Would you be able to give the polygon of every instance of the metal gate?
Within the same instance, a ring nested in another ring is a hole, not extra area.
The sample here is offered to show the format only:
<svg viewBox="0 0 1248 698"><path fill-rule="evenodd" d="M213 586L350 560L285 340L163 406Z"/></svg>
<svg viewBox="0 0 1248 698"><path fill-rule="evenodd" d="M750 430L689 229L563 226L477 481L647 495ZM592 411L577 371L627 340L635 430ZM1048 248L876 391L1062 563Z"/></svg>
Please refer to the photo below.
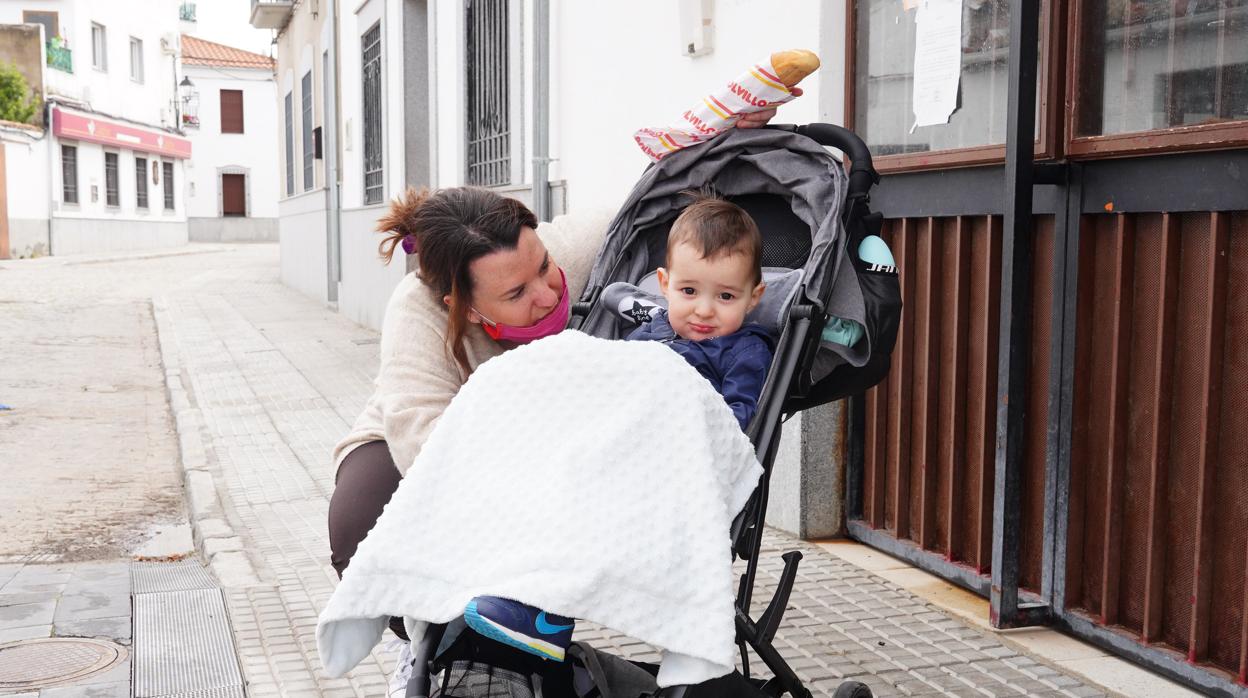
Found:
<svg viewBox="0 0 1248 698"><path fill-rule="evenodd" d="M873 198L899 265L905 309L891 373L885 382L853 401L846 505L849 534L990 598L998 627L1050 623L1211 694L1248 696L1248 239L1248 150L1194 153L1040 165L1030 163L1031 124L1017 115L1035 111L1016 86L1027 83L1025 65L1011 72L1011 127L1006 166L887 175ZM1015 47L1035 44L1016 26Z"/></svg>

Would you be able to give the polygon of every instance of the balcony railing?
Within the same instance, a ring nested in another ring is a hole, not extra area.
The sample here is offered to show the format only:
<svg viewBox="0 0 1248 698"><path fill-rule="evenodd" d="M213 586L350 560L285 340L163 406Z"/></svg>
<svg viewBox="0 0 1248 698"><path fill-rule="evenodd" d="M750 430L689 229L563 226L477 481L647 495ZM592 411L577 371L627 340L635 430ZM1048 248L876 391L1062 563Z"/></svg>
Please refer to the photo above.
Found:
<svg viewBox="0 0 1248 698"><path fill-rule="evenodd" d="M264 29L281 29L285 27L289 20L294 4L293 0L251 0L251 9L250 24L254 27Z"/></svg>
<svg viewBox="0 0 1248 698"><path fill-rule="evenodd" d="M179 12L180 20L190 22L196 22L196 3L192 2L184 2L180 5Z"/></svg>
<svg viewBox="0 0 1248 698"><path fill-rule="evenodd" d="M49 67L69 73L73 73L72 52L69 48L61 46L57 43L49 42L46 46L46 51L47 57L46 62Z"/></svg>

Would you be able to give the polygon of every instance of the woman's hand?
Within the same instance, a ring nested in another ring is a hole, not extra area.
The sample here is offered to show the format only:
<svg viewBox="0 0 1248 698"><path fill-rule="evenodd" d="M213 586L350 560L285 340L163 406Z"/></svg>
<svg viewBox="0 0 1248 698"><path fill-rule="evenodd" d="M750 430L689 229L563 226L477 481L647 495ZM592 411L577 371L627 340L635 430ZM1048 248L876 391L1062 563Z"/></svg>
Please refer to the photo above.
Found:
<svg viewBox="0 0 1248 698"><path fill-rule="evenodd" d="M764 126L777 114L777 107L773 107L760 111L751 113L743 114L739 120L734 124L738 128L756 128ZM803 92L801 88L796 86L791 89L792 94L796 97L802 96Z"/></svg>

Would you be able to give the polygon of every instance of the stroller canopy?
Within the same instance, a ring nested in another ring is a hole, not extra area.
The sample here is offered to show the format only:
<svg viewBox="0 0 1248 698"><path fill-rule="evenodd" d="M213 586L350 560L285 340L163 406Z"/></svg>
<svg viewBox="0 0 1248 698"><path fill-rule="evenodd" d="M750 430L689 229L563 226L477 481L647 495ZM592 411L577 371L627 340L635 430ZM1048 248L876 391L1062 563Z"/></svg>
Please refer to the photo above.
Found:
<svg viewBox="0 0 1248 698"><path fill-rule="evenodd" d="M815 140L788 130L770 129L734 129L708 143L675 152L647 169L612 222L589 279L585 301L612 281L635 283L662 263L671 224L690 200L683 192L709 186L721 195L741 205L755 218L763 238L763 266L802 269L805 299L834 316L863 323L865 314L862 293L845 252L845 234L841 215L847 189L847 177L840 162ZM612 311L599 302L589 313L581 329L596 336L614 337L616 324ZM864 341L858 349L823 342L819 351L839 354L836 361L820 363L862 365L868 359Z"/></svg>

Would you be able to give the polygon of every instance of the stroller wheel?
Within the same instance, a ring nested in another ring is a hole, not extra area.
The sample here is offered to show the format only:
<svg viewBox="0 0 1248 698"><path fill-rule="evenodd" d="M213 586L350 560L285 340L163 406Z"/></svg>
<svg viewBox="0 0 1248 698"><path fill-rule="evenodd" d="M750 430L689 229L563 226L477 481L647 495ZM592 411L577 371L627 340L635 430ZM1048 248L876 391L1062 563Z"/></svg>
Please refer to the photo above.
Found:
<svg viewBox="0 0 1248 698"><path fill-rule="evenodd" d="M833 694L833 698L873 698L873 694L871 690L867 685L857 681L848 681L841 684Z"/></svg>

